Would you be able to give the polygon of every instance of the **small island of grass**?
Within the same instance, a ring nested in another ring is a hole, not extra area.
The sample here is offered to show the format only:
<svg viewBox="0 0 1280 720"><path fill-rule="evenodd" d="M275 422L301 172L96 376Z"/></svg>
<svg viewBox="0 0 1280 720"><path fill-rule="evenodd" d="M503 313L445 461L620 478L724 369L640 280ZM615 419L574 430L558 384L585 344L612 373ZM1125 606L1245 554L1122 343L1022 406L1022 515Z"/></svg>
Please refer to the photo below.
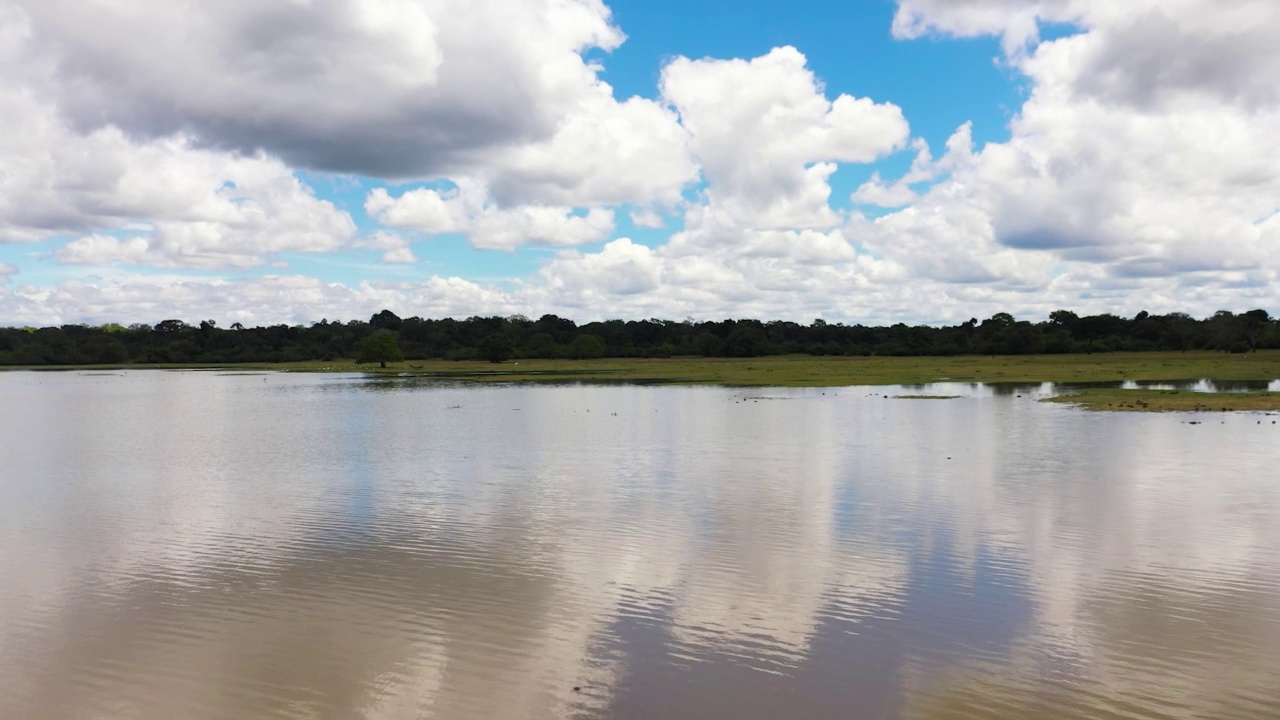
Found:
<svg viewBox="0 0 1280 720"><path fill-rule="evenodd" d="M1093 388L1049 398L1047 402L1070 404L1088 410L1101 411L1154 412L1219 412L1242 411L1280 411L1280 392L1240 392L1212 393L1174 390Z"/></svg>

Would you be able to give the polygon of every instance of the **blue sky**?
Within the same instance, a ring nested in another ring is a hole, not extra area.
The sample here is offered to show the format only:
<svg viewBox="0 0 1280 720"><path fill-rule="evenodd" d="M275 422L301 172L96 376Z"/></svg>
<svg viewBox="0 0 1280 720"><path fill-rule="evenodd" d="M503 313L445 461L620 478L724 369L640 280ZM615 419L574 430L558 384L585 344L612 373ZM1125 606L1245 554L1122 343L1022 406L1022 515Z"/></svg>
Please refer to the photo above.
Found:
<svg viewBox="0 0 1280 720"><path fill-rule="evenodd" d="M912 125L913 134L939 145L963 122L973 121L976 141L1007 139L1007 121L1020 104L1019 76L1000 67L1001 54L999 38L895 40L889 32L897 5L889 1L776 3L753 0L737 3L729 14L716 5L658 0L647 2L625 0L611 3L617 21L629 39L612 54L599 56L606 66L604 77L622 95L654 96L662 61L673 56L729 58L760 56L775 47L789 45L800 49L829 91L891 101L903 108Z"/></svg>
<svg viewBox="0 0 1280 720"><path fill-rule="evenodd" d="M69 12L34 0L0 1L0 40L0 324L155 320L161 317L212 317L224 322L309 322L324 317L360 317L382 308L426 316L554 312L571 317L754 317L872 322L945 322L1007 311L1033 318L1060 307L1122 313L1280 307L1280 162L1274 37L1280 12L1260 0L1225 7L1201 0L1172 7L1150 0L1120 6L1101 0L939 0L706 4L669 1L338 0L323 7L271 2L238 8L183 0L161 7L134 0ZM161 40L140 48L139 34Z"/></svg>
<svg viewBox="0 0 1280 720"><path fill-rule="evenodd" d="M617 50L588 52L586 57L603 65L602 79L613 87L616 97L657 98L661 67L673 57L739 58L760 56L781 45L799 47L830 94L848 93L900 105L910 121L912 134L938 147L963 123L972 122L975 142L1000 141L1008 138L1008 122L1026 93L1023 82L1003 64L998 38L895 40L889 31L896 5L891 2L805 2L798 5L753 1L738 3L730 14L715 5L660 0L653 2L610 2L615 21L628 38ZM497 281L534 272L552 251L541 247L480 251L470 248L462 234L435 237L417 253L433 272ZM350 209L359 227L372 232L380 227L360 207L369 190L386 183L305 175L320 196ZM909 167L913 154L905 149L874 163L844 165L832 179L833 206L849 208L848 196L874 172L897 176ZM340 282L357 282L370 274L370 263L309 262L307 256L293 256L289 263L319 277ZM645 244L660 245L669 233L635 226L621 217L618 232ZM392 268L394 276L407 270Z"/></svg>

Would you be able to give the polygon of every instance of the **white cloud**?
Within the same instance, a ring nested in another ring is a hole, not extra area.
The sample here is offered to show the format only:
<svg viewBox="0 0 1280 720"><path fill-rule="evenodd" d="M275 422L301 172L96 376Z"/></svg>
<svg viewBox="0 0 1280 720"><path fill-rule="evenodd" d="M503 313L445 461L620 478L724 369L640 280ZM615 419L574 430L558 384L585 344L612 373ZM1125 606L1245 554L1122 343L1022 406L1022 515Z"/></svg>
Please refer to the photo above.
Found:
<svg viewBox="0 0 1280 720"><path fill-rule="evenodd" d="M614 211L595 207L584 214L576 214L567 208L523 206L507 210L487 210L477 217L469 234L473 244L479 248L512 250L523 244L556 245L581 245L599 241L609 236L614 230Z"/></svg>
<svg viewBox="0 0 1280 720"><path fill-rule="evenodd" d="M246 156L197 148L187 135L137 141L111 125L82 134L69 125L46 95L55 87L39 63L30 62L27 39L11 5L0 8L0 98L0 242L36 242L60 235L86 235L58 254L71 262L89 262L97 258L174 267L246 267L262 263L274 253L326 251L341 247L355 231L348 214L321 200L280 161L261 154ZM104 233L128 228L133 236L112 246Z"/></svg>
<svg viewBox="0 0 1280 720"><path fill-rule="evenodd" d="M610 24L608 9L598 0L366 0L318 0L314 2L277 2L176 0L159 6L142 0L81 3L70 13L64 5L36 0L14 0L30 19L32 47L57 63L58 101L83 128L110 122L130 132L159 138L188 131L211 144L252 152L262 148L298 166L382 176L422 175L439 172L492 148L549 137L563 116L596 88L595 72L578 54L586 48L616 48L624 36Z"/></svg>
<svg viewBox="0 0 1280 720"><path fill-rule="evenodd" d="M865 204L883 207L902 207L914 202L919 198L912 186L933 181L959 167L967 166L973 159L972 123L966 122L946 141L946 152L942 158L935 162L927 142L919 137L912 142L917 154L908 172L891 184L887 184L878 171L852 194L851 201L857 204Z"/></svg>
<svg viewBox="0 0 1280 720"><path fill-rule="evenodd" d="M691 60L679 57L664 68L661 80L662 95L678 109L683 126L692 134L691 147L709 183L708 198L743 225L774 228L829 227L839 221L827 203L831 189L827 181L839 162L869 162L901 147L908 138L908 126L898 107L844 95L828 101L800 51L785 46L753 60Z"/></svg>
<svg viewBox="0 0 1280 720"><path fill-rule="evenodd" d="M477 182L463 179L453 189L441 190L422 188L408 191L394 198L384 189L378 188L370 192L365 204L366 212L386 225L434 234L465 233L475 248L512 250L524 244L573 246L596 242L609 236L614 230L614 211L597 207L580 214L568 207L534 205L500 208L487 198L487 189Z"/></svg>
<svg viewBox="0 0 1280 720"><path fill-rule="evenodd" d="M555 259L542 270L548 292L565 293L584 305L597 300L606 300L615 295L634 295L655 290L660 285L661 263L649 247L636 244L626 237L608 243L600 252L586 255L571 251Z"/></svg>
<svg viewBox="0 0 1280 720"><path fill-rule="evenodd" d="M489 171L493 196L506 203L537 202L565 205L590 205L632 203L673 205L679 202L681 188L698 180L698 167L688 153L688 134L671 110L651 100L634 97L620 103L613 100L610 87L601 83L581 107L565 118L555 135L543 143L529 143L497 157L497 169Z"/></svg>
<svg viewBox="0 0 1280 720"><path fill-rule="evenodd" d="M342 247L355 232L352 219L329 202L320 200L283 165L266 157L243 157L192 149L181 139L135 145L114 130L104 130L87 137L61 136L62 144L8 179L23 188L9 198L8 239L34 239L83 230L145 229L124 241L95 234L75 240L55 255L65 262L135 262L167 267L240 268L263 264L272 255L283 252L325 252Z"/></svg>
<svg viewBox="0 0 1280 720"><path fill-rule="evenodd" d="M461 175L483 178L503 204L591 205L627 202L673 202L698 173L685 148L687 136L670 110L642 97L619 102L582 53L593 48L613 50L625 39L601 0L318 0L314 2L273 2L177 0L158 7L144 0L86 3L69 13L60 4L29 0L7 0L2 8L13 27L22 27L22 73L27 81L48 89L50 102L82 133L113 126L142 141L183 135L199 146L268 154L296 167L398 179L437 179Z"/></svg>
<svg viewBox="0 0 1280 720"><path fill-rule="evenodd" d="M272 254L283 252L323 252L339 248L355 233L351 218L328 201L321 201L282 164L267 157L245 157L194 149L182 138L135 144L113 129L100 130L88 136L73 135L52 123L32 129L42 119L38 112L0 119L0 130L9 130L27 145L6 153L10 168L0 180L0 241L35 241L62 234L142 227L147 231L122 244L114 259L173 267L247 267L261 264ZM85 263L107 251L105 239L83 238L57 254L61 259Z"/></svg>
<svg viewBox="0 0 1280 720"><path fill-rule="evenodd" d="M468 228L471 216L481 211L484 204L484 190L466 181L459 181L458 187L444 191L424 188L407 191L394 199L385 188L376 188L369 193L364 206L369 215L390 226L406 228L432 234L444 234L464 232Z"/></svg>
<svg viewBox="0 0 1280 720"><path fill-rule="evenodd" d="M6 284L10 279L11 276L18 273L18 268L15 266L4 262L0 262L0 285Z"/></svg>
<svg viewBox="0 0 1280 720"><path fill-rule="evenodd" d="M665 228L666 224L662 216L651 209L633 209L629 214L630 219L633 224L638 227L652 229L660 229Z"/></svg>
<svg viewBox="0 0 1280 720"><path fill-rule="evenodd" d="M558 256L533 281L491 285L456 277L430 277L422 281L338 283L294 275L225 280L216 278L109 273L43 286L0 286L0 317L6 325L45 325L72 322L156 322L164 318L216 319L221 326L312 322L320 318L365 318L386 307L402 316L451 317L522 314L535 317L548 312L581 321L646 317L714 319L750 317L807 322L818 316L831 321L874 323L957 321L1009 311L1021 318L1040 319L1064 305L1082 312L1117 312L1117 305L1138 297L1136 308L1157 312L1189 311L1204 316L1220 308L1267 307L1275 302L1280 273L1268 269L1227 277L1188 276L1173 283L1157 278L1108 278L1099 273L1074 273L1028 289L997 283L960 284L924 278L892 262L859 255L850 263L804 267L761 256L732 261L698 256L675 258L632 243L611 245L607 252Z"/></svg>
<svg viewBox="0 0 1280 720"><path fill-rule="evenodd" d="M146 238L136 237L120 238L95 234L79 238L70 242L54 255L61 262L71 264L104 265L116 263L145 264L152 258L150 244Z"/></svg>
<svg viewBox="0 0 1280 720"><path fill-rule="evenodd" d="M47 287L23 286L10 291L0 287L0 305L7 323L41 325L74 322L154 322L167 318L214 318L224 327L238 321L246 325L312 322L320 318L363 318L387 307L404 316L416 314L433 317L465 317L477 314L512 314L520 310L511 303L516 298L462 279L433 277L419 283L362 283L350 286L297 275L274 275L233 281L179 276L114 274L95 278L71 280Z"/></svg>
<svg viewBox="0 0 1280 720"><path fill-rule="evenodd" d="M1252 78L1273 75L1280 52L1260 39L1280 35L1280 12L1273 3L1245 2L1233 5L1187 0L1174 3L1040 2L980 2L956 4L902 0L897 30L908 36L930 29L962 35L999 32L1009 41L1012 65L1032 81L1032 94L1012 123L1010 141L988 144L980 153L957 154L948 178L908 208L870 223L858 222L852 232L875 251L927 277L954 282L980 282L1037 288L1072 306L1095 288L1113 302L1146 303L1138 288L1161 288L1166 296L1182 285L1224 287L1242 284L1264 289L1280 263L1280 225L1275 216L1280 189L1280 111L1273 83L1253 83ZM1025 48L1037 35L1022 25L1027 14L1034 20L1079 22L1082 33ZM896 186L868 185L854 199L870 200L880 190L903 190L907 178Z"/></svg>
<svg viewBox="0 0 1280 720"><path fill-rule="evenodd" d="M996 35L1005 41L1005 68L1024 76L1031 94L1010 124L1010 139L976 148L966 124L937 152L915 139L896 105L826 91L797 49L782 47L755 59L674 59L662 70L659 100L618 100L582 51L615 47L624 38L595 0L380 1L320 0L307 4L182 1L143 13L140 1L90 2L77 14L31 0L0 0L0 242L38 242L45 255L108 276L98 284L39 287L0 287L0 318L127 316L166 301L175 308L224 307L219 292L246 304L238 319L350 317L385 306L418 314L555 311L580 319L609 316L830 318L875 321L951 320L1000 311L1042 314L1057 307L1118 312L1280 307L1280 86L1270 80L1280 74L1280 6L1266 0L1134 0L901 0L893 31L899 37ZM257 267L290 252L377 251L385 263L413 262L412 234L466 234L475 247L509 249L528 244L573 248L605 242L602 249L562 251L529 279L489 287L459 278L434 278L415 284L334 285L292 276L217 285L206 279L147 280L91 266L111 264L208 269ZM364 209L386 229L359 238L350 215L319 197L292 172L298 166L353 170L422 182L369 192ZM841 163L870 162L910 146L916 160L901 178L874 174L850 200L897 210L873 219L831 206L831 178ZM674 226L667 244L651 247L612 237L619 207L640 227ZM1039 23L1072 22L1078 34L1040 43ZM314 63L324 55L347 59L346 68Z"/></svg>
<svg viewBox="0 0 1280 720"><path fill-rule="evenodd" d="M917 195L906 182L900 181L887 185L878 171L852 194L851 199L854 203L878 206L887 208L902 207L910 204L917 199Z"/></svg>
<svg viewBox="0 0 1280 720"><path fill-rule="evenodd" d="M389 264L415 264L418 260L411 248L411 238L401 234L387 231L379 231L352 243L358 247L382 252L381 262Z"/></svg>
<svg viewBox="0 0 1280 720"><path fill-rule="evenodd" d="M596 253L564 253L541 270L540 278L552 302L570 307L577 316L606 306L626 315L725 316L831 315L838 296L866 284L870 276L886 277L893 271L869 256L860 256L837 226L842 216L829 206L830 178L841 162L867 162L903 146L909 131L898 107L842 95L830 101L798 51L783 47L752 61L675 59L662 72L662 96L677 109L708 183L700 201L687 204L682 229L656 250L619 240ZM656 215L639 213L633 219L656 224Z"/></svg>
<svg viewBox="0 0 1280 720"><path fill-rule="evenodd" d="M898 9L893 20L892 31L895 37L906 39L919 38L931 32L945 33L961 37L974 37L984 35L1000 35L1003 39L1006 52L1013 55L1039 39L1039 22L1074 23L1081 21L1091 8L1101 4L1090 0L976 0L961 2L950 0L898 0ZM1131 4L1146 3L1152 0L1137 0Z"/></svg>

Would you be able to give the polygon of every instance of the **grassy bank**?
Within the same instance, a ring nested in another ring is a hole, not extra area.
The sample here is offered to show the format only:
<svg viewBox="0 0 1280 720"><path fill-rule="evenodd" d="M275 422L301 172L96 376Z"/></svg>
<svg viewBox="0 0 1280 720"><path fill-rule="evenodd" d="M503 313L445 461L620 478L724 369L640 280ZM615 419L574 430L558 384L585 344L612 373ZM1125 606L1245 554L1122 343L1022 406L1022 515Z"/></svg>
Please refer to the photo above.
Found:
<svg viewBox="0 0 1280 720"><path fill-rule="evenodd" d="M433 360L393 363L384 369L347 360L292 363L217 365L213 369L244 371L248 370L391 373L481 382L562 381L607 382L647 382L757 386L831 386L909 384L936 382L1098 382L1132 380L1181 380L1207 378L1222 380L1270 380L1280 378L1280 351L1265 351L1242 355L1208 352L1172 353L1163 352L1078 355L921 357L841 357L779 356L743 359L705 358L564 360L522 360L499 363ZM152 368L183 369L209 366L151 365L143 366L44 367L27 369L71 369L87 371Z"/></svg>
<svg viewBox="0 0 1280 720"><path fill-rule="evenodd" d="M1081 392L1059 396L1047 401L1074 405L1085 409L1099 411L1163 412L1280 411L1280 392L1250 392L1210 393L1170 390L1087 389Z"/></svg>

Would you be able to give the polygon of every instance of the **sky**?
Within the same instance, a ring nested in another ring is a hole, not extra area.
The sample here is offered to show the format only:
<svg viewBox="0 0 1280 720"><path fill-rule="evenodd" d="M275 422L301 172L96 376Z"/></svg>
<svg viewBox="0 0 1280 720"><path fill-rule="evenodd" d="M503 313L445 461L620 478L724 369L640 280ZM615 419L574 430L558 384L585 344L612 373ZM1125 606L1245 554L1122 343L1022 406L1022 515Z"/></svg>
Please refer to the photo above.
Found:
<svg viewBox="0 0 1280 720"><path fill-rule="evenodd" d="M224 326L364 319L385 307L402 316L558 315L576 320L748 318L861 323L951 323L1005 312L1036 321L1061 308L1083 313L1280 311L1280 6L1271 0L874 0L707 3L665 0L187 0L0 0L0 325L213 320Z"/></svg>

